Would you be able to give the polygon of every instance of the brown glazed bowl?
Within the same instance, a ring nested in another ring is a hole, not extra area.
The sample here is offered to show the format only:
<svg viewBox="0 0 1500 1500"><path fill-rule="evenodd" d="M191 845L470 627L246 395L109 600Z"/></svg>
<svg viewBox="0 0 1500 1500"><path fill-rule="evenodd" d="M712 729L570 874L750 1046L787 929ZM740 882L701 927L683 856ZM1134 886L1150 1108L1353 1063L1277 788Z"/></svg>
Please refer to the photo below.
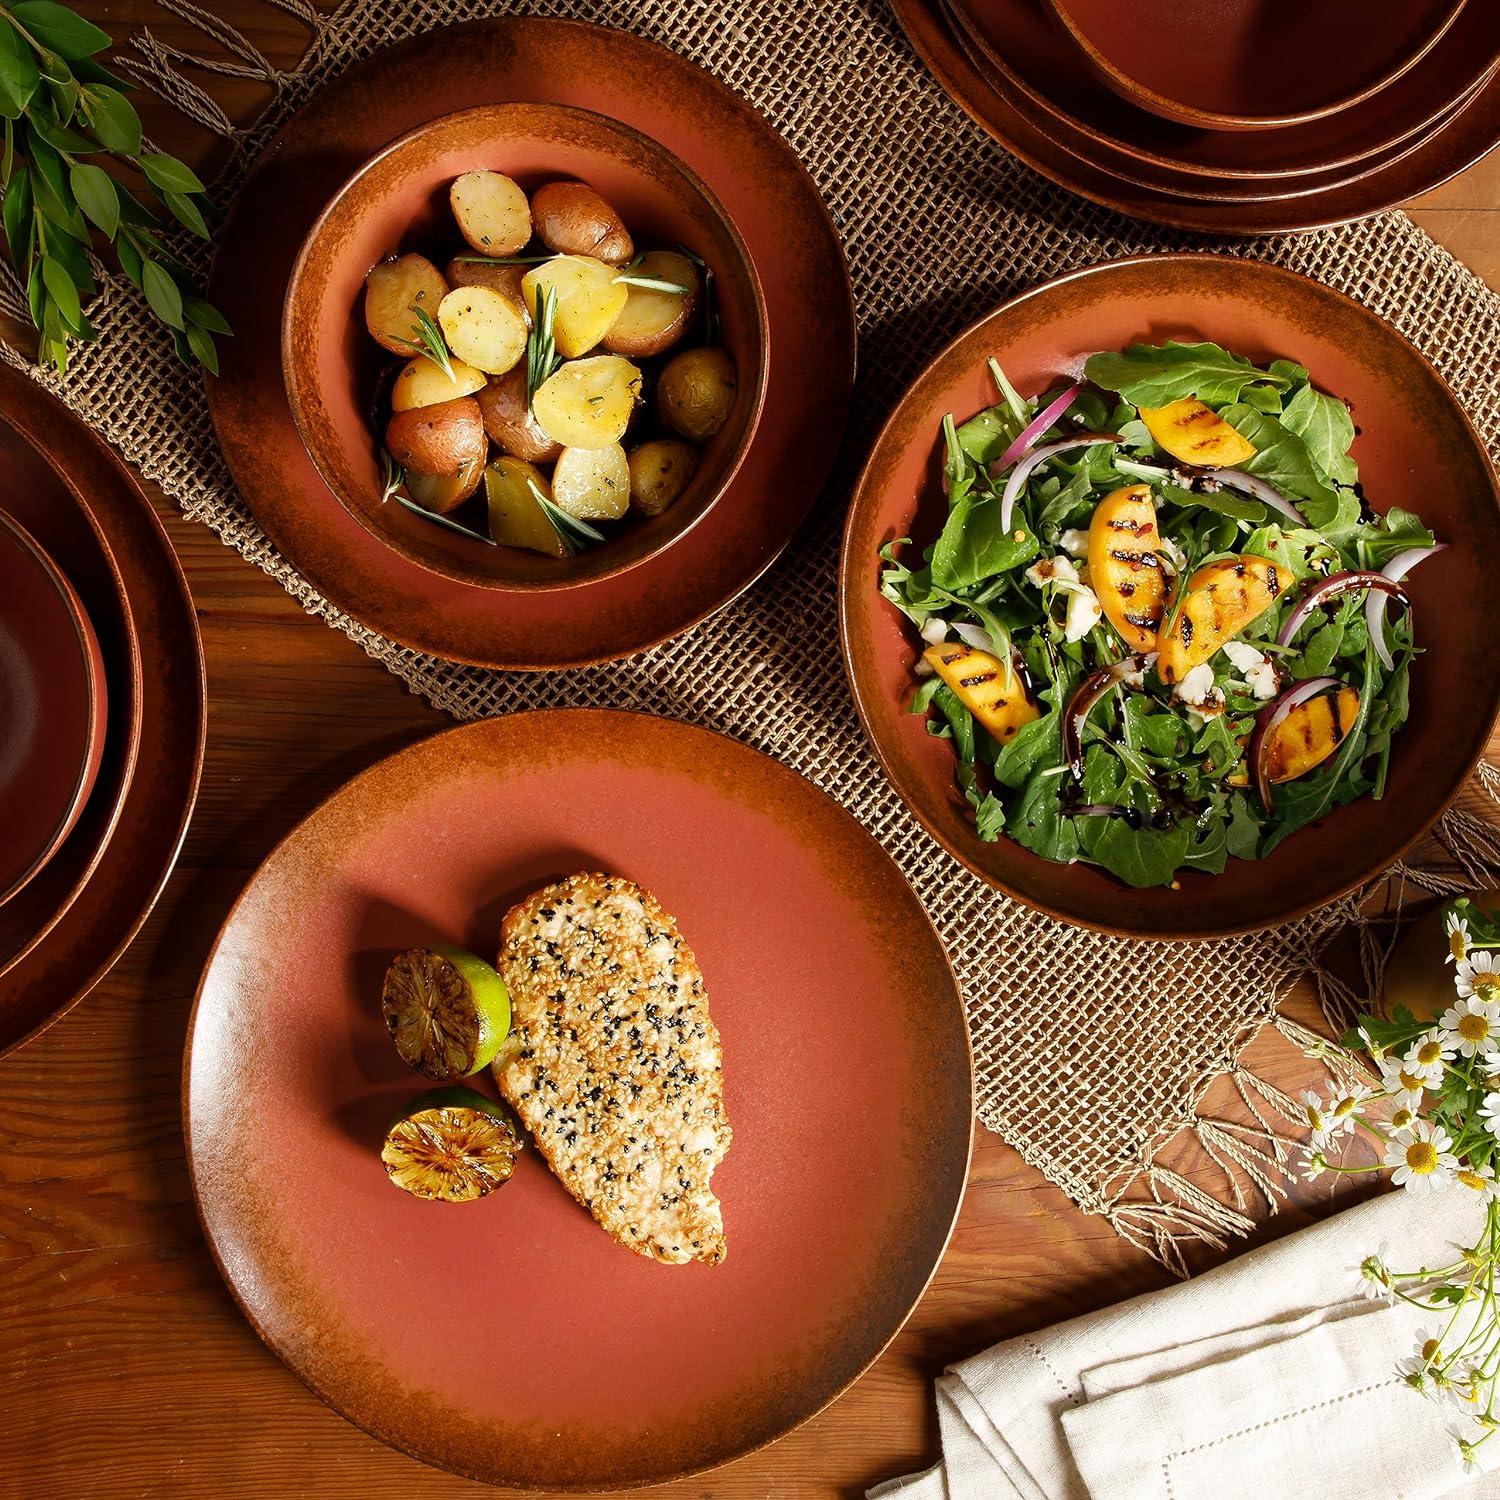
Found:
<svg viewBox="0 0 1500 1500"><path fill-rule="evenodd" d="M282 366L288 400L305 447L332 493L370 533L416 564L455 581L503 590L556 589L612 577L653 557L691 530L720 498L737 471L758 425L766 389L768 329L759 277L739 233L710 189L665 147L627 125L586 110L555 104L510 103L474 107L418 126L378 152L346 181L313 224L292 270L282 316ZM529 192L549 180L576 179L586 182L617 210L641 248L685 246L711 269L723 344L736 363L739 391L731 419L703 448L700 466L687 490L665 513L653 518L633 516L606 542L565 560L473 540L383 500L382 438L373 418L382 372L393 360L370 339L363 322L363 284L370 267L391 254L419 250L442 267L452 254L465 253L447 201L452 179L478 166L503 171Z"/></svg>
<svg viewBox="0 0 1500 1500"><path fill-rule="evenodd" d="M907 392L877 440L852 501L844 538L840 578L841 629L855 701L877 755L912 813L952 855L999 891L1080 926L1138 938L1213 938L1273 926L1333 900L1388 869L1427 830L1461 789L1481 755L1500 707L1500 657L1492 650L1486 579L1500 548L1500 486L1477 434L1434 367L1388 324L1348 298L1302 276L1261 263L1210 255L1175 255L1112 262L1064 275L999 307L944 349ZM1350 402L1358 432L1353 452L1370 506L1413 505L1449 548L1409 579L1421 655L1411 671L1409 720L1394 741L1386 796L1355 802L1289 838L1264 861L1233 860L1221 876L1184 872L1178 889L1131 890L1099 868L1048 863L1007 838L982 843L955 782L952 750L908 711L920 641L906 619L878 593L879 548L897 538L931 541L945 508L939 480L940 423L948 412L961 419L995 402L986 360L994 355L1021 392L1043 391L1060 376L1077 377L1089 353L1166 340L1212 340L1259 363L1285 356L1307 365L1317 386Z"/></svg>

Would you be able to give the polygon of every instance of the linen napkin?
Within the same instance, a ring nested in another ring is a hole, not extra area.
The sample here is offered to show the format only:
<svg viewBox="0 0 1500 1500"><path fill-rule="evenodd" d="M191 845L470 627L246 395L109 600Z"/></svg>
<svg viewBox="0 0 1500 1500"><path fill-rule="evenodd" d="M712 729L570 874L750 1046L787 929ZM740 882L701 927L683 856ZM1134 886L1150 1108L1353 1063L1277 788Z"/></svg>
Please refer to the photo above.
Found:
<svg viewBox="0 0 1500 1500"><path fill-rule="evenodd" d="M1434 1500L1438 1496L1500 1497L1500 1438L1478 1450L1480 1474L1466 1478L1447 1428L1451 1413L1402 1384L1396 1369L1434 1317L1402 1303L1366 1300L1359 1289L1357 1263L1386 1244L1400 1266L1448 1263L1455 1245L1474 1242L1482 1222L1480 1206L1447 1193L1424 1198L1398 1191L1379 1197L1177 1286L1007 1342L951 1368L936 1384L943 1459L933 1469L872 1488L871 1500L1230 1500Z"/></svg>

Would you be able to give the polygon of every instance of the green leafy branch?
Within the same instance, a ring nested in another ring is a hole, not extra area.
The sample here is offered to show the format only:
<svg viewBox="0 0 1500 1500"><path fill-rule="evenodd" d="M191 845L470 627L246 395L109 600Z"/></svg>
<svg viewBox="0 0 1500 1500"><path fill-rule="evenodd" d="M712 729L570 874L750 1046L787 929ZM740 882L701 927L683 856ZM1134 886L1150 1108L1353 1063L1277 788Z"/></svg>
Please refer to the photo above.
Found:
<svg viewBox="0 0 1500 1500"><path fill-rule="evenodd" d="M55 0L20 0L0 7L0 114L4 124L0 151L0 221L10 262L25 286L30 317L41 335L41 356L65 370L70 339L91 340L98 336L83 307L98 289L87 260L95 231L114 246L123 273L142 291L155 315L170 329L179 358L218 371L215 337L231 335L223 316L195 291L188 270L163 246L161 209L199 238L210 238L201 199L205 187L191 169L170 154L143 151L141 121L124 93L131 86L95 60L112 43L109 35ZM121 180L119 168L143 178L152 204ZM116 164L116 172L107 171L99 159Z"/></svg>

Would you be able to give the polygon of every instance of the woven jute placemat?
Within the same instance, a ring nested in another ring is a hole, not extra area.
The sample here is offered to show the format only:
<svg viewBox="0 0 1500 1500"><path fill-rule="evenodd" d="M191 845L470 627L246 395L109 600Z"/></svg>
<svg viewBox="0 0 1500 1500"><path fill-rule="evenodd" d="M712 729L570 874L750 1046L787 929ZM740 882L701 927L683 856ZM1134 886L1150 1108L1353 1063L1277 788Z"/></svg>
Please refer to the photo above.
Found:
<svg viewBox="0 0 1500 1500"><path fill-rule="evenodd" d="M1322 279L1387 318L1433 359L1472 414L1494 456L1500 444L1500 298L1399 213L1309 236L1221 243L1129 222L1070 196L1002 152L929 77L881 0L566 0L522 8L471 0L410 0L396 7L351 1L323 16L301 0L267 0L307 22L314 41L296 71L280 72L237 32L187 0L164 0L166 7L214 37L208 56L195 60L146 33L131 42L134 76L236 148L214 195L226 202L269 137L314 89L375 50L434 27L518 8L634 30L697 60L759 108L809 166L845 239L859 310L861 371L850 427L833 480L782 562L743 599L682 638L621 664L544 676L492 673L442 662L394 645L332 608L272 548L229 482L197 378L181 366L129 285L108 282L94 316L102 334L63 379L33 371L182 507L435 705L460 719L559 704L617 705L679 717L720 728L793 766L850 808L901 864L943 932L966 995L976 1057L979 1117L1081 1205L1169 1262L1186 1238L1216 1239L1250 1225L1244 1179L1274 1191L1291 1102L1243 1069L1240 1055L1296 977L1317 971L1326 939L1359 917L1350 899L1276 933L1167 949L1074 930L1000 897L956 864L906 814L869 755L844 680L836 631L835 548L852 482L874 432L914 373L958 330L1003 299L1068 269L1123 255L1193 247L1270 260ZM1482 819L1456 811L1439 830L1451 876L1407 872L1434 890L1481 874L1496 851ZM254 127L237 130L212 97L213 73L264 80L276 99ZM1157 1163L1158 1150L1185 1131L1225 1170L1222 1190L1211 1192ZM1230 1074L1247 1106L1239 1119L1202 1120L1197 1109L1209 1084ZM1324 976L1325 1007L1336 1022L1356 997ZM206 272L206 252L190 243L183 255Z"/></svg>

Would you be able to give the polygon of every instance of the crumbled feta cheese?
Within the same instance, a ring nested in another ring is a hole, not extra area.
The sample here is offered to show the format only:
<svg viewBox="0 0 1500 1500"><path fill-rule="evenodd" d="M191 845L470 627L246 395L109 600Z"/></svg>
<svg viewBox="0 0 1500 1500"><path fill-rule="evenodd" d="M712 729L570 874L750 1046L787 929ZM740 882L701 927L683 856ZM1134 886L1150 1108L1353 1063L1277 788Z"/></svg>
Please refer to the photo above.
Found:
<svg viewBox="0 0 1500 1500"><path fill-rule="evenodd" d="M1077 642L1083 639L1102 618L1102 610L1099 602L1092 590L1080 586L1077 591L1069 593L1065 621L1065 639L1069 642Z"/></svg>
<svg viewBox="0 0 1500 1500"><path fill-rule="evenodd" d="M1146 671L1146 664L1133 670L1121 673L1119 680L1127 687L1138 691L1143 689ZM1148 665L1151 658L1147 658Z"/></svg>
<svg viewBox="0 0 1500 1500"><path fill-rule="evenodd" d="M1078 571L1067 557L1059 555L1049 559L1042 559L1027 569L1024 575L1033 585L1039 588L1050 582L1078 583L1079 579Z"/></svg>
<svg viewBox="0 0 1500 1500"><path fill-rule="evenodd" d="M1275 666L1266 655L1254 647L1242 642L1230 641L1223 648L1225 654L1244 680L1252 695L1259 700L1264 701L1274 698L1279 688L1279 675Z"/></svg>
<svg viewBox="0 0 1500 1500"><path fill-rule="evenodd" d="M1174 573L1181 573L1187 567L1187 557L1183 550L1171 537L1163 535L1160 539L1160 549L1167 559Z"/></svg>
<svg viewBox="0 0 1500 1500"><path fill-rule="evenodd" d="M1243 675L1253 669L1266 658L1258 649L1243 642L1230 640L1222 648L1225 655L1236 669Z"/></svg>
<svg viewBox="0 0 1500 1500"><path fill-rule="evenodd" d="M920 627L920 636L930 645L941 645L947 640L948 632L948 622L940 617L931 615Z"/></svg>
<svg viewBox="0 0 1500 1500"><path fill-rule="evenodd" d="M1189 671L1175 687L1174 695L1203 719L1214 717L1223 711L1225 704L1223 692L1215 685L1213 669L1208 663L1201 663Z"/></svg>
<svg viewBox="0 0 1500 1500"><path fill-rule="evenodd" d="M1088 531L1074 528L1063 531L1059 537L1059 544L1063 551L1076 560L1085 556L1088 548Z"/></svg>

